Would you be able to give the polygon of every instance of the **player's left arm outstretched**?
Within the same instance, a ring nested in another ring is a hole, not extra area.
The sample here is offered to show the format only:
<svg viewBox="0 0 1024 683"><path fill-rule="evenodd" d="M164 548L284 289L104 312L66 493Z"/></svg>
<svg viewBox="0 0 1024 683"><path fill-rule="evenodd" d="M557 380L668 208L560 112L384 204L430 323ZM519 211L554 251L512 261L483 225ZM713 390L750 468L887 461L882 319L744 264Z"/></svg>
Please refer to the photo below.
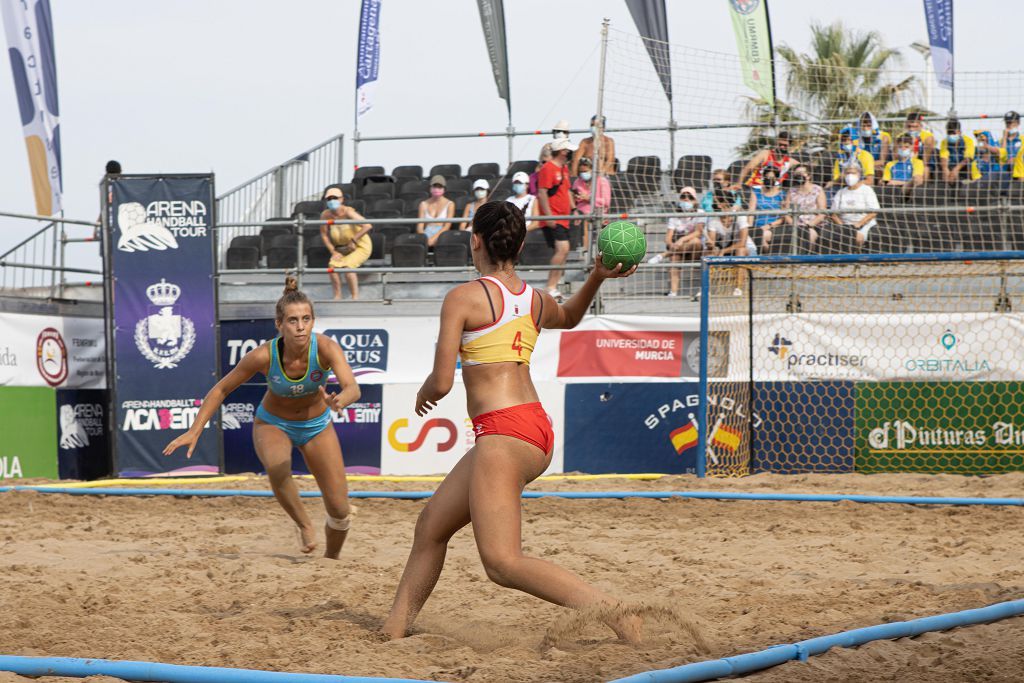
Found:
<svg viewBox="0 0 1024 683"><path fill-rule="evenodd" d="M327 392L324 386L320 386L319 391L320 395L334 412L339 412L361 397L361 390L344 355L344 351L336 341L322 334L317 334L318 353L322 359L326 361L325 366L332 368L341 388L341 392Z"/></svg>
<svg viewBox="0 0 1024 683"><path fill-rule="evenodd" d="M417 415L422 416L428 412L445 396L450 392L453 385L462 332L471 306L469 284L463 284L450 291L446 296L441 309L439 334L435 352L433 369L417 393L415 411Z"/></svg>

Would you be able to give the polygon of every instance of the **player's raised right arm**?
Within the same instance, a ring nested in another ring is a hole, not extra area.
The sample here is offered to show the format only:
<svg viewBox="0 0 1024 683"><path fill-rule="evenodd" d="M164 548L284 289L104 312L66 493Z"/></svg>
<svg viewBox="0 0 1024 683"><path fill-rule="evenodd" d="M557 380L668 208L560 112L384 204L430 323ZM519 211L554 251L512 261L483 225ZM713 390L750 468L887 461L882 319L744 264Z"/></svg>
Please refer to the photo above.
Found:
<svg viewBox="0 0 1024 683"><path fill-rule="evenodd" d="M183 434L173 440L164 448L163 455L169 455L182 446L188 446L187 458L190 458L197 442L205 426L220 407L227 396L239 386L250 379L258 372L265 372L269 367L270 354L268 346L264 344L246 354L235 367L216 384L205 396L201 407L191 427Z"/></svg>

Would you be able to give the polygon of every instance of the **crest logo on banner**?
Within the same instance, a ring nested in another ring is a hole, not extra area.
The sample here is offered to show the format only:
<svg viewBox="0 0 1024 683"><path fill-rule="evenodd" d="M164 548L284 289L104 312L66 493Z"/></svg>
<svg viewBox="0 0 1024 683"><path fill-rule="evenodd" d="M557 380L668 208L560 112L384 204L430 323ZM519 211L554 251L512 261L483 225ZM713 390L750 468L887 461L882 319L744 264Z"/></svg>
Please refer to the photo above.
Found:
<svg viewBox="0 0 1024 683"><path fill-rule="evenodd" d="M191 320L181 314L179 308L175 304L181 293L180 287L161 278L160 283L154 283L147 288L146 294L158 311L138 321L135 327L134 339L139 352L158 369L168 369L177 367L178 363L185 358L192 349L196 340L195 328Z"/></svg>
<svg viewBox="0 0 1024 683"><path fill-rule="evenodd" d="M51 386L58 386L68 378L68 364L66 346L60 332L53 328L47 327L38 335L36 348L37 368L44 381Z"/></svg>
<svg viewBox="0 0 1024 683"><path fill-rule="evenodd" d="M119 250L127 252L174 249L179 247L176 239L169 229L159 222L147 219L147 209L139 202L129 202L119 205L117 219L121 234L116 245Z"/></svg>

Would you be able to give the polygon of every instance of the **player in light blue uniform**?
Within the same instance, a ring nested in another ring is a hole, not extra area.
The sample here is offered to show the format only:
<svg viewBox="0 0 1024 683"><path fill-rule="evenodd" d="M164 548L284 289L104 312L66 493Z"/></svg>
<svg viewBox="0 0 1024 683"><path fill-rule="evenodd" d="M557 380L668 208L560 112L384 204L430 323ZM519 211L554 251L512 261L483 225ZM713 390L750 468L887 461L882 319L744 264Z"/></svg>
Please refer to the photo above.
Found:
<svg viewBox="0 0 1024 683"><path fill-rule="evenodd" d="M165 456L182 446L187 446L189 458L205 426L233 390L260 372L268 378L268 389L256 413L253 431L253 439L257 454L267 473L275 497L299 528L303 552L312 552L316 547L316 531L301 501L298 489L291 476L291 454L293 447L300 450L323 495L323 502L327 513L325 557L337 559L348 534L351 512L341 447L331 423L331 409L338 411L360 398L360 390L341 348L333 339L313 332L314 315L311 300L297 288L294 278L288 278L284 294L277 303L275 321L280 336L250 352L206 394L194 423L186 433L173 440L164 450ZM324 387L332 370L341 387L341 393L328 393Z"/></svg>

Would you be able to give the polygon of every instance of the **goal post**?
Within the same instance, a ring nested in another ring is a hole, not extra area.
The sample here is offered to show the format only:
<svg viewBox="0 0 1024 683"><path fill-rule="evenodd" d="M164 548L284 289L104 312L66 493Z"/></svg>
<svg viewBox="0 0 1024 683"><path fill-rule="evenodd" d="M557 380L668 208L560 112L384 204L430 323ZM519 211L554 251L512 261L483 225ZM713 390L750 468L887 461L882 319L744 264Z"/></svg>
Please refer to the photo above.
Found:
<svg viewBox="0 0 1024 683"><path fill-rule="evenodd" d="M697 470L698 476L741 476L758 472L912 472L984 474L1024 469L1024 252L939 253L935 254L705 257L701 272L700 407Z"/></svg>

